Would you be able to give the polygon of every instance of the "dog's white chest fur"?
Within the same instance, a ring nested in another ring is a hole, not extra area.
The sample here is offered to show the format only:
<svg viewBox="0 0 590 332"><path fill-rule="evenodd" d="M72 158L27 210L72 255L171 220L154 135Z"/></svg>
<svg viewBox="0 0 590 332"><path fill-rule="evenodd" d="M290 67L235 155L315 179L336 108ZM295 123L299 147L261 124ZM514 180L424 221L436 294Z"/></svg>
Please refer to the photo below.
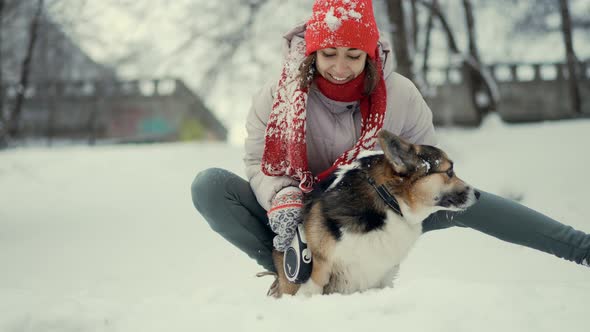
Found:
<svg viewBox="0 0 590 332"><path fill-rule="evenodd" d="M374 288L381 288L391 285L393 278L397 272L398 266L408 253L419 237L422 231L421 223L411 224L392 212L388 210L386 222L382 229L373 231L363 234L357 234L343 231L342 238L336 245L334 255L335 259L332 271L332 277L325 290L328 293L349 293Z"/></svg>

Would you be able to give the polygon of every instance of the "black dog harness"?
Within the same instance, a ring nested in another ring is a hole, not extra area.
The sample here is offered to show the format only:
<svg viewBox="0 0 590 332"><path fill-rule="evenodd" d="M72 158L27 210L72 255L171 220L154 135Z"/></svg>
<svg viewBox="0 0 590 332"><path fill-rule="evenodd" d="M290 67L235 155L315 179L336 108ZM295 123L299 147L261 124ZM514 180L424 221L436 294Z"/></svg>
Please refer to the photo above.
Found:
<svg viewBox="0 0 590 332"><path fill-rule="evenodd" d="M396 198L389 192L385 186L386 185L379 185L378 187L375 181L372 177L368 177L368 181L371 185L376 191L383 201L396 213L402 217L403 217L399 204Z"/></svg>

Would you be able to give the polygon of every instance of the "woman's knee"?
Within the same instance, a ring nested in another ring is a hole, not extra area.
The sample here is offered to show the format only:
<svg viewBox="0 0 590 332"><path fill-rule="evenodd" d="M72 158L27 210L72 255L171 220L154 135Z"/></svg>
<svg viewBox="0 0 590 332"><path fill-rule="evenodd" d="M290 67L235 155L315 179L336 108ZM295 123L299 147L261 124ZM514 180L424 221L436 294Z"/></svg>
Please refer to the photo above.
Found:
<svg viewBox="0 0 590 332"><path fill-rule="evenodd" d="M225 181L227 180L229 172L220 168L210 168L199 172L192 183L191 188L192 201L196 209L200 211L208 206L212 202L219 202L219 196L225 187Z"/></svg>

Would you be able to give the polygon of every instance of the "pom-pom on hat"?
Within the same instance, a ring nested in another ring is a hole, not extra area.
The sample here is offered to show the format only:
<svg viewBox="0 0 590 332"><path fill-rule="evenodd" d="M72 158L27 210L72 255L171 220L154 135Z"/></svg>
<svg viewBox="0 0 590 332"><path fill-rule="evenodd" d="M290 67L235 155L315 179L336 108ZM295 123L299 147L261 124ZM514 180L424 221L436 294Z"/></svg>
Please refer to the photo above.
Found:
<svg viewBox="0 0 590 332"><path fill-rule="evenodd" d="M356 48L365 51L370 58L375 58L377 45L379 38L379 32L375 21L372 4L372 0L316 0L313 6L312 16L307 23L305 32L306 50L306 56L320 49L334 47L341 47Z"/></svg>

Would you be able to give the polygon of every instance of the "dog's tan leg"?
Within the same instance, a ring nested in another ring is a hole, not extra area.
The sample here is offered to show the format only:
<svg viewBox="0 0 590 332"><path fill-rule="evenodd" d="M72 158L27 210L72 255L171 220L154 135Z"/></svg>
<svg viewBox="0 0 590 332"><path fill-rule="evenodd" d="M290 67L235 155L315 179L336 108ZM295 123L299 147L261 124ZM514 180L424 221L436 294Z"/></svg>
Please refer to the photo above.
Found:
<svg viewBox="0 0 590 332"><path fill-rule="evenodd" d="M278 277L279 287L279 293L277 297L279 297L284 294L288 294L292 295L296 294L300 285L289 282L284 272L283 263L284 253L274 250L273 251L273 260Z"/></svg>
<svg viewBox="0 0 590 332"><path fill-rule="evenodd" d="M324 287L327 285L330 279L331 265L329 261L323 257L317 255L313 257L313 264L311 276L309 280L303 284L302 284L297 293L299 295L303 295L308 296L318 294L323 294Z"/></svg>
<svg viewBox="0 0 590 332"><path fill-rule="evenodd" d="M306 295L323 294L325 286L329 284L332 268L332 253L335 243L334 239L323 224L324 220L320 204L316 204L312 208L305 224L305 231L308 242L308 246L312 252L312 259L313 263L311 276L308 281L302 284L297 294L300 295Z"/></svg>

